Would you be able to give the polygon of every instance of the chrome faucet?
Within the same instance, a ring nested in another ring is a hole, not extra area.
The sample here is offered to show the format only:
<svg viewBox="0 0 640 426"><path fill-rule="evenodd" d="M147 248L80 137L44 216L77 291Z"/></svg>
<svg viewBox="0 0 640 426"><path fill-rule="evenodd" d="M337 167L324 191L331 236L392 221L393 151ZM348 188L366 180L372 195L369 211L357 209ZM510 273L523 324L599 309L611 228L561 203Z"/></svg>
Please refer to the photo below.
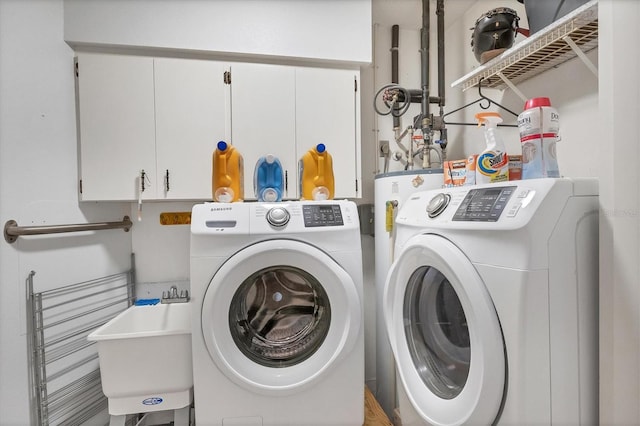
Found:
<svg viewBox="0 0 640 426"><path fill-rule="evenodd" d="M172 286L168 291L163 291L161 303L165 304L170 303L185 303L189 301L188 290L181 290L180 294L178 294L178 290L176 286Z"/></svg>

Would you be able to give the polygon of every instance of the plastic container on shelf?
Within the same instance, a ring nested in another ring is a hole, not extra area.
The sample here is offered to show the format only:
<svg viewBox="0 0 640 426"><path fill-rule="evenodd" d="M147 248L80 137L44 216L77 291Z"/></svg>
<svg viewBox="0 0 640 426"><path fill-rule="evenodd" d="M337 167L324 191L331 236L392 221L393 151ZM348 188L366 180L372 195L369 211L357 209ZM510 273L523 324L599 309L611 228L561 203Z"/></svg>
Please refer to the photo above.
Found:
<svg viewBox="0 0 640 426"><path fill-rule="evenodd" d="M299 161L300 191L300 198L306 200L320 200L333 199L335 187L333 169L333 162L332 157L326 149L325 145L320 143L306 152Z"/></svg>
<svg viewBox="0 0 640 426"><path fill-rule="evenodd" d="M581 6L587 3L590 0L517 0L521 3L524 3L530 34L532 34L547 26Z"/></svg>
<svg viewBox="0 0 640 426"><path fill-rule="evenodd" d="M216 149L213 154L212 183L213 200L219 202L233 202L243 200L244 196L243 167L243 157L237 149L224 141L219 141Z"/></svg>
<svg viewBox="0 0 640 426"><path fill-rule="evenodd" d="M475 114L475 117L478 122L478 126L484 125L485 129L484 133L486 145L486 149L478 155L476 166L476 184L504 182L509 180L509 161L504 144L497 130L497 124L502 123L502 118L498 112L484 112Z"/></svg>
<svg viewBox="0 0 640 426"><path fill-rule="evenodd" d="M284 181L283 170L280 161L273 154L269 154L260 158L257 162L254 171L254 193L258 201L271 202L281 201L283 196L284 188Z"/></svg>
<svg viewBox="0 0 640 426"><path fill-rule="evenodd" d="M552 107L549 98L545 97L529 99L525 104L524 110L518 117L518 124L522 149L522 179L530 179L550 177L555 178L560 177L559 167L557 159L556 144L559 137L559 115L556 109Z"/></svg>

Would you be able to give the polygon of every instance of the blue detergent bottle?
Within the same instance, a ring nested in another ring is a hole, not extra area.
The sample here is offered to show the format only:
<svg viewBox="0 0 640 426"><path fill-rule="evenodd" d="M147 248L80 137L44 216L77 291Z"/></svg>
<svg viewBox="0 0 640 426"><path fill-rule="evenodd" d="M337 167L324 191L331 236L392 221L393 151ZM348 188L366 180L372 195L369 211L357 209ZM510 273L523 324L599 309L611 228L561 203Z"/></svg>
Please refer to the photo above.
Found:
<svg viewBox="0 0 640 426"><path fill-rule="evenodd" d="M276 202L282 200L284 189L284 183L283 170L280 162L272 153L262 157L257 161L254 172L254 189L255 195L258 201L269 202Z"/></svg>

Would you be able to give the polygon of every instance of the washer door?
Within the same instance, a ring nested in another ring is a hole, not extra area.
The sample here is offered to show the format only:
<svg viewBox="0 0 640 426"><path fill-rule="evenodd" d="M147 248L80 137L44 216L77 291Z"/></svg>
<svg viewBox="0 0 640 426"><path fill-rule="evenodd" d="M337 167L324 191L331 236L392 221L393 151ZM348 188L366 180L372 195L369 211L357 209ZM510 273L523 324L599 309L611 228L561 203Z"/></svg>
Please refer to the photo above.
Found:
<svg viewBox="0 0 640 426"><path fill-rule="evenodd" d="M361 326L362 309L358 290L350 275L333 259L317 248L300 242L288 240L272 240L254 244L239 251L226 261L214 275L208 287L203 300L201 324L204 340L210 356L217 366L228 378L250 390L270 394L289 394L311 385L324 377L332 365L353 349Z"/></svg>
<svg viewBox="0 0 640 426"><path fill-rule="evenodd" d="M422 418L433 425L492 424L498 416L503 399L506 371L504 344L498 318L488 291L473 265L460 249L443 237L434 235L420 235L409 240L390 269L385 286L384 314L389 337L396 360L398 372L411 403Z"/></svg>

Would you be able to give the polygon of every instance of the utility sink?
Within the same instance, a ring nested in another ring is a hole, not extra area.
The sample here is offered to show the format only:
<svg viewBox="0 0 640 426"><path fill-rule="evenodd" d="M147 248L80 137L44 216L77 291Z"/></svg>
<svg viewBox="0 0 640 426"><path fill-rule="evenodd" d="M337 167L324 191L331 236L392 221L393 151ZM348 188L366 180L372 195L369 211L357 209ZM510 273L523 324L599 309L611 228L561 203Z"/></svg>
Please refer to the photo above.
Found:
<svg viewBox="0 0 640 426"><path fill-rule="evenodd" d="M108 397L109 414L116 415L179 409L190 405L193 397L193 382L191 344L191 303L171 303L143 306L132 306L90 334L88 340L97 342L103 393Z"/></svg>

